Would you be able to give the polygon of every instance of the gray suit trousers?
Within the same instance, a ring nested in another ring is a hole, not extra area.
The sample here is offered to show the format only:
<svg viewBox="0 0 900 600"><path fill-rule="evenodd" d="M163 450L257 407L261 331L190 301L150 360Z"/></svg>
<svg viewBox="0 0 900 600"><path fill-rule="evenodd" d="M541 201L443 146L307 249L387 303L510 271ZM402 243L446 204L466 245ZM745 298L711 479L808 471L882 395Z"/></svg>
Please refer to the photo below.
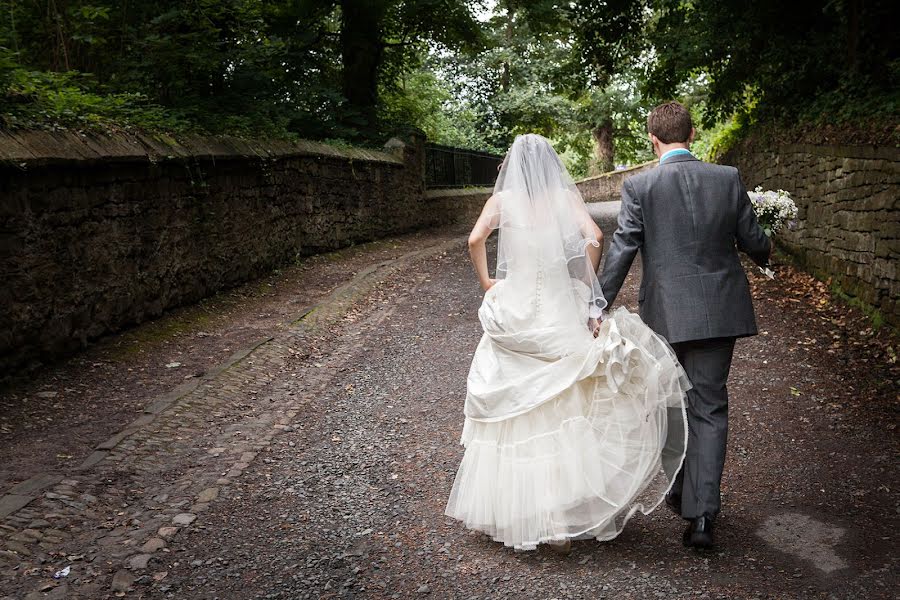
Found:
<svg viewBox="0 0 900 600"><path fill-rule="evenodd" d="M720 484L725 460L728 426L728 396L726 384L730 369L736 338L729 337L689 341L671 344L693 386L687 393L688 439L686 458L672 489L673 494L681 496L682 516L687 519L692 519L706 514L714 518L720 510Z"/></svg>

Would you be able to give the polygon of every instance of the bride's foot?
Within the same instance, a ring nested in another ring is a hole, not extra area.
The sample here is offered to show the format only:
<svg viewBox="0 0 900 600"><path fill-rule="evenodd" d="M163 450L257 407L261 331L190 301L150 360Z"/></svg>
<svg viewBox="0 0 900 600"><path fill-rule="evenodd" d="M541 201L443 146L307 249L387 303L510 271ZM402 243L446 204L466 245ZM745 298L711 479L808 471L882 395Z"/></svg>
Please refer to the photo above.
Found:
<svg viewBox="0 0 900 600"><path fill-rule="evenodd" d="M566 555L570 554L571 550L571 540L566 539L564 540L556 541L552 541L548 543L551 550L556 553L562 555Z"/></svg>

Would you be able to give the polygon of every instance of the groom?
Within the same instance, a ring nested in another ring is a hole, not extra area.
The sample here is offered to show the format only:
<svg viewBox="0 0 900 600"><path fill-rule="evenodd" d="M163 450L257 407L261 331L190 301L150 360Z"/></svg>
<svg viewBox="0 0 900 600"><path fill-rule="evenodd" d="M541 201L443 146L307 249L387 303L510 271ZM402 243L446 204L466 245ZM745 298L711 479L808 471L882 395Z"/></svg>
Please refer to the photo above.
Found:
<svg viewBox="0 0 900 600"><path fill-rule="evenodd" d="M669 341L694 387L688 392L688 441L686 459L665 501L690 523L683 537L685 546L705 548L713 545L713 524L720 507L720 484L726 452L728 397L726 385L736 338L758 333L748 282L738 256L738 249L748 254L759 266L767 264L771 248L769 240L758 223L736 168L701 162L688 151L695 134L688 110L676 101L657 106L648 117L648 132L660 166L624 180L618 225L599 280L610 306L615 300L637 252L641 252L643 274L639 294L639 313L646 324Z"/></svg>

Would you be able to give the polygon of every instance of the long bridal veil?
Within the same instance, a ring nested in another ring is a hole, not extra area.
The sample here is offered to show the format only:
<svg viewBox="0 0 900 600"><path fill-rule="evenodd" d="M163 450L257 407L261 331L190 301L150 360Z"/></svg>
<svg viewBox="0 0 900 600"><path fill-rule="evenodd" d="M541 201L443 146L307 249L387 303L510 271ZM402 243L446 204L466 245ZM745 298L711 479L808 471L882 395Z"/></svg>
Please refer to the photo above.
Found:
<svg viewBox="0 0 900 600"><path fill-rule="evenodd" d="M558 281L579 305L590 306L595 317L607 306L588 252L588 246L599 246L594 236L593 221L575 184L549 141L539 135L529 134L517 137L505 159L494 188L495 210L489 216L491 225L499 229L496 277L501 279L538 270ZM515 283L531 283L520 278Z"/></svg>
<svg viewBox="0 0 900 600"><path fill-rule="evenodd" d="M586 325L606 304L591 261L591 252L597 250L591 218L575 186L548 140L534 134L517 137L499 174L493 198L481 218L499 229L497 282L485 295L478 314L484 333L473 358L468 377L462 442L466 448L445 513L509 546L530 550L545 541L586 536L607 539L617 536L633 513L653 511L670 487L684 456L687 436L683 394L690 386L670 347L635 315L621 308L603 322L596 339Z"/></svg>

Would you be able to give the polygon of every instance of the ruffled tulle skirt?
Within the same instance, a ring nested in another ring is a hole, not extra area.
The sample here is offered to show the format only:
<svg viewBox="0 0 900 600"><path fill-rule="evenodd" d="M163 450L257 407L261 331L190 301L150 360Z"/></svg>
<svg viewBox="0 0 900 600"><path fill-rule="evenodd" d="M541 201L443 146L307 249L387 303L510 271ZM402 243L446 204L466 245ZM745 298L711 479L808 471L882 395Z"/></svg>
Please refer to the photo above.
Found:
<svg viewBox="0 0 900 600"><path fill-rule="evenodd" d="M468 408L461 441L465 448L445 513L507 545L520 549L533 549L540 543L571 538L614 539L628 520L637 511L648 514L659 505L672 483L684 457L687 435L684 395L690 385L668 344L633 314L620 308L603 324L600 334L580 355L551 360L502 351L488 334L474 356L469 395L478 397L471 405L481 407L506 394L517 394L518 410L510 409L510 418ZM549 395L541 396L542 382L565 380L564 389L547 385ZM511 374L517 360L524 361L521 377ZM552 377L541 376L541 369L550 370ZM486 374L499 368L494 380Z"/></svg>

